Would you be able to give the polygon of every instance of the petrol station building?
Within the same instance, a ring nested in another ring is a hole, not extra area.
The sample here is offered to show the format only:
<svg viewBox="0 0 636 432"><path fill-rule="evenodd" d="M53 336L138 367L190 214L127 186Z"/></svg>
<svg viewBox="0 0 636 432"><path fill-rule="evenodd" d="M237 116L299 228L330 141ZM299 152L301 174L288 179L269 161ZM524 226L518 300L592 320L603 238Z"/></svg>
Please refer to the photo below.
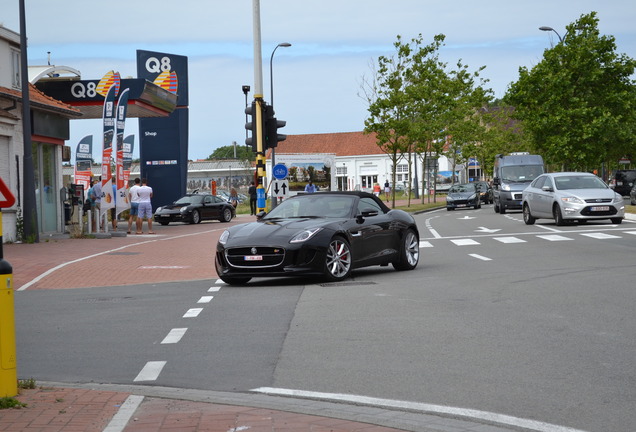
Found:
<svg viewBox="0 0 636 432"><path fill-rule="evenodd" d="M104 97L93 91L100 79L84 80L78 71L71 67L51 65L29 66L29 91L31 122L31 131L24 131L22 119L22 77L20 73L20 35L0 25L0 64L9 66L0 68L0 177L17 200L11 207L2 209L3 241L30 240L20 238L24 195L23 186L24 133L30 133L34 171L37 220L37 230L42 238L65 232L69 205L68 187L63 176L63 162L71 161L71 154L77 144L68 142L73 120L102 118ZM120 89L129 88L127 118L139 117L140 177L146 177L155 190L153 202L171 202L186 192L188 141L188 84L187 57L169 54L137 50L137 78L121 79ZM167 70L178 78L178 87L168 89L155 81L160 74ZM99 150L102 143L101 129L95 133Z"/></svg>

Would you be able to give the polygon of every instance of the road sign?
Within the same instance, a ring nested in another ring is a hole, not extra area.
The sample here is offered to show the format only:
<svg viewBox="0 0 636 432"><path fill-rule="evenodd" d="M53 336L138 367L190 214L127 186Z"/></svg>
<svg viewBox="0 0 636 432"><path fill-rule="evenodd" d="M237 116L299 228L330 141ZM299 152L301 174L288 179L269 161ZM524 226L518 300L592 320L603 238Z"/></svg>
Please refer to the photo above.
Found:
<svg viewBox="0 0 636 432"><path fill-rule="evenodd" d="M287 178L288 174L288 169L286 165L284 164L276 164L273 168L273 177L278 180L282 180Z"/></svg>
<svg viewBox="0 0 636 432"><path fill-rule="evenodd" d="M289 184L287 179L283 179L285 180L276 180L272 181L272 185L271 185L274 195L278 198L285 198L288 196L289 188Z"/></svg>
<svg viewBox="0 0 636 432"><path fill-rule="evenodd" d="M9 189L0 177L0 208L5 208L12 207L15 202L15 198Z"/></svg>

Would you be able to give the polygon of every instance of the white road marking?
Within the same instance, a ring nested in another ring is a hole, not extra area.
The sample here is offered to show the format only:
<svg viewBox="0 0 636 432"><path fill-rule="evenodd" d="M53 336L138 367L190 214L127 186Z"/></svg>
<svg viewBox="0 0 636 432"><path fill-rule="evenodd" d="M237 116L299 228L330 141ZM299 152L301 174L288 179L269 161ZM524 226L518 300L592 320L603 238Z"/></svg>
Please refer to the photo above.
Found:
<svg viewBox="0 0 636 432"><path fill-rule="evenodd" d="M619 236L617 236L604 233L582 233L581 235L589 237L596 239L605 239L622 238Z"/></svg>
<svg viewBox="0 0 636 432"><path fill-rule="evenodd" d="M421 248L429 248L434 246L429 242L427 241L420 241L419 246Z"/></svg>
<svg viewBox="0 0 636 432"><path fill-rule="evenodd" d="M636 231L625 231L625 233L629 234L636 235Z"/></svg>
<svg viewBox="0 0 636 432"><path fill-rule="evenodd" d="M480 228L474 231L477 232L490 233L494 233L500 231L502 230L500 229L489 229L485 227L478 227Z"/></svg>
<svg viewBox="0 0 636 432"><path fill-rule="evenodd" d="M210 303L212 301L213 297L214 296L202 296L198 301L197 303L201 304L204 303Z"/></svg>
<svg viewBox="0 0 636 432"><path fill-rule="evenodd" d="M173 328L169 333L163 340L160 344L169 344L178 343L185 334L187 330L187 328Z"/></svg>
<svg viewBox="0 0 636 432"><path fill-rule="evenodd" d="M140 372L134 380L135 382L140 381L155 381L158 377L166 363L166 361L149 361Z"/></svg>
<svg viewBox="0 0 636 432"><path fill-rule="evenodd" d="M220 291L220 288L222 287L215 286L208 288L208 292L216 292ZM217 282L215 283L218 283L218 279Z"/></svg>
<svg viewBox="0 0 636 432"><path fill-rule="evenodd" d="M568 238L563 236L557 235L539 235L538 238L541 238L550 241L564 241L573 240L572 238Z"/></svg>
<svg viewBox="0 0 636 432"><path fill-rule="evenodd" d="M519 243L524 243L528 241L521 239L520 239L516 237L495 237L494 239L502 243L506 244Z"/></svg>
<svg viewBox="0 0 636 432"><path fill-rule="evenodd" d="M483 422L487 422L540 432L586 432L577 429L526 419L491 412L414 402L376 398L363 396L332 393L325 393L266 387L262 387L250 390L259 393L312 399L350 402L350 403L401 409L425 413L442 414L470 419Z"/></svg>
<svg viewBox="0 0 636 432"><path fill-rule="evenodd" d="M485 261L490 261L493 259L489 258L476 254L469 254L469 256Z"/></svg>
<svg viewBox="0 0 636 432"><path fill-rule="evenodd" d="M134 395L130 395L124 402L103 431L104 432L122 432L125 428L144 398L144 396Z"/></svg>
<svg viewBox="0 0 636 432"><path fill-rule="evenodd" d="M216 279L218 280L214 283L217 284L224 284L223 280L221 279Z"/></svg>
<svg viewBox="0 0 636 432"><path fill-rule="evenodd" d="M481 244L472 239L457 239L455 240L451 240L451 242L458 246L465 246L473 245L477 245Z"/></svg>
<svg viewBox="0 0 636 432"><path fill-rule="evenodd" d="M196 317L202 312L203 308L191 308L184 314L183 318L191 318Z"/></svg>

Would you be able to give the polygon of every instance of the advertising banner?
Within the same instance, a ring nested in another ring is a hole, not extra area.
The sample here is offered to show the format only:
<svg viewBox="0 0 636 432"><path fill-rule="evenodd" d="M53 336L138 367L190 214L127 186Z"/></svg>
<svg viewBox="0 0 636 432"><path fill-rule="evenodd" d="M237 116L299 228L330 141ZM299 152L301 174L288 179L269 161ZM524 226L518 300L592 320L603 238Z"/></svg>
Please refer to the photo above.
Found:
<svg viewBox="0 0 636 432"><path fill-rule="evenodd" d="M324 153L306 154L280 154L276 153L276 160L277 164L285 164L288 170L288 176L289 196L293 196L299 192L303 192L306 185L310 181L321 191L336 190L335 175L335 154Z"/></svg>
<svg viewBox="0 0 636 432"><path fill-rule="evenodd" d="M130 173L132 165L134 146L134 135L129 135L123 139L123 161L124 179L124 184L129 185Z"/></svg>
<svg viewBox="0 0 636 432"><path fill-rule="evenodd" d="M122 212L130 208L130 204L127 192L127 184L124 172L124 132L127 109L129 88L123 90L118 99L116 114L116 141L117 145L116 150L116 208L115 212L117 216Z"/></svg>
<svg viewBox="0 0 636 432"><path fill-rule="evenodd" d="M90 181L92 174L92 146L93 136L89 135L81 139L77 146L76 150L74 172L74 184L78 184L83 185L83 189L86 193L90 187Z"/></svg>
<svg viewBox="0 0 636 432"><path fill-rule="evenodd" d="M103 143L101 184L102 182L102 192L100 212L100 217L109 209L116 206L111 169L112 147L115 130L115 118L116 114L115 101L120 85L119 73L114 73L111 71L101 80L97 87L97 92L101 94L102 92L106 91L103 110Z"/></svg>

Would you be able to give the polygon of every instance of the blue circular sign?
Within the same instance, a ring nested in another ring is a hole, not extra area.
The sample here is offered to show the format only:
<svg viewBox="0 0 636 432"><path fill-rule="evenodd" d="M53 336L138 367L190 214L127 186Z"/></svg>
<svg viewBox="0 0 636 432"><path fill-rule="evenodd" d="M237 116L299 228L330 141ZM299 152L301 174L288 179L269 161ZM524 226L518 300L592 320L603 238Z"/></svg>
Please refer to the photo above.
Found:
<svg viewBox="0 0 636 432"><path fill-rule="evenodd" d="M282 180L288 177L288 169L285 164L276 164L273 168L273 177L277 179L278 180Z"/></svg>

